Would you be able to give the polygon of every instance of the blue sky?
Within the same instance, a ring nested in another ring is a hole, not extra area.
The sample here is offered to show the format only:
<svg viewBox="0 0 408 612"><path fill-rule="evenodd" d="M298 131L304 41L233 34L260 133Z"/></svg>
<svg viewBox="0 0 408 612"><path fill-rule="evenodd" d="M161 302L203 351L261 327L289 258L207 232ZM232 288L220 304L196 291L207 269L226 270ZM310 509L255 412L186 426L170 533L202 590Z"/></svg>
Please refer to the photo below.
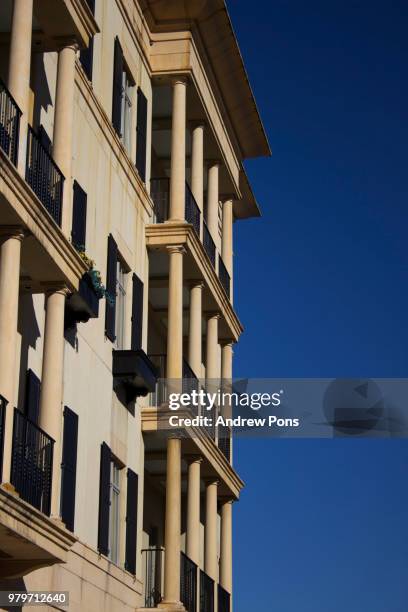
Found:
<svg viewBox="0 0 408 612"><path fill-rule="evenodd" d="M247 169L263 212L262 219L235 224L235 303L246 330L235 352L235 375L257 377L408 377L408 296L407 285L408 182L407 159L408 133L408 91L406 68L408 53L408 3L400 1L304 1L260 0L256 3L230 0L229 9L273 151L272 159L248 161ZM406 612L408 603L408 441L338 440L238 440L235 444L235 465L248 485L234 511L235 581L235 612L245 612L256 608L281 612Z"/></svg>

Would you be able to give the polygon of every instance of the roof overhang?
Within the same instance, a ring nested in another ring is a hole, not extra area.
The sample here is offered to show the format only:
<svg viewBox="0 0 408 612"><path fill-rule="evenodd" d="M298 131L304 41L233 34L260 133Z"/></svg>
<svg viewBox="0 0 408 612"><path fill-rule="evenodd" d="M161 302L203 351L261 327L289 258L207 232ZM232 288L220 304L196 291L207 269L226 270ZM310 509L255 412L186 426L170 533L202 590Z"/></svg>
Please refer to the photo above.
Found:
<svg viewBox="0 0 408 612"><path fill-rule="evenodd" d="M150 29L154 32L166 32L190 29L197 40L197 44L202 43L203 51L207 56L216 85L228 114L240 148L242 159L271 155L271 151L244 65L229 15L224 0L171 0L142 0L141 4Z"/></svg>

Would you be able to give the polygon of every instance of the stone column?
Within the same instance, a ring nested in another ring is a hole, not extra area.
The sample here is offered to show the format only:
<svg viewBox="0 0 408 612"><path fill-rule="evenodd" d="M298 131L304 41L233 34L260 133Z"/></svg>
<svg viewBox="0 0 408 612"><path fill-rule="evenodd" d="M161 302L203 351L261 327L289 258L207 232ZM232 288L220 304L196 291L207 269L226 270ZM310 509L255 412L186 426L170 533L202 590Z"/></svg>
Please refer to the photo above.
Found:
<svg viewBox="0 0 408 612"><path fill-rule="evenodd" d="M71 41L59 51L58 58L55 110L53 138L53 159L65 177L62 212L62 229L66 237L70 236L72 223L72 142L74 111L75 71L75 62L77 45Z"/></svg>
<svg viewBox="0 0 408 612"><path fill-rule="evenodd" d="M187 84L186 79L176 79L173 83L172 131L171 138L171 166L170 189L170 202L169 221L181 221L185 219L185 168L186 146L186 92Z"/></svg>
<svg viewBox="0 0 408 612"><path fill-rule="evenodd" d="M184 248L180 246L168 247L169 257L169 282L168 305L168 323L167 346L167 378L171 380L182 378L183 335L183 260Z"/></svg>
<svg viewBox="0 0 408 612"><path fill-rule="evenodd" d="M60 483L62 408L63 381L64 343L64 310L67 291L65 286L50 287L46 295L46 308L43 353L39 424L42 429L54 439L51 509L51 516L60 517Z"/></svg>
<svg viewBox="0 0 408 612"><path fill-rule="evenodd" d="M208 228L213 239L217 245L218 227L218 218L219 196L219 169L220 165L219 162L214 162L209 166L208 173L208 184L207 195L208 199L207 204L207 222Z"/></svg>
<svg viewBox="0 0 408 612"><path fill-rule="evenodd" d="M228 199L224 201L222 211L223 212L222 219L222 259L232 279L233 267L233 199Z"/></svg>
<svg viewBox="0 0 408 612"><path fill-rule="evenodd" d="M202 355L202 294L204 286L203 282L199 281L192 283L190 291L190 303L189 326L189 350L188 357L190 366L198 378L201 379Z"/></svg>
<svg viewBox="0 0 408 612"><path fill-rule="evenodd" d="M211 480L206 483L206 508L205 531L205 544L204 559L205 571L216 583L218 579L217 572L217 500L218 482L215 480Z"/></svg>
<svg viewBox="0 0 408 612"><path fill-rule="evenodd" d="M204 125L201 123L195 123L192 127L192 143L191 166L191 187L193 195L202 214L203 212L204 169ZM202 222L203 216L201 213L200 226L200 236L202 236Z"/></svg>
<svg viewBox="0 0 408 612"><path fill-rule="evenodd" d="M208 317L207 324L206 353L206 377L207 381L218 381L220 377L218 355L218 325L220 317L219 313L213 313Z"/></svg>
<svg viewBox="0 0 408 612"><path fill-rule="evenodd" d="M26 145L29 104L30 72L31 60L32 29L33 9L33 0L14 0L13 7L13 13L11 29L8 82L8 88L16 101L22 113L20 124L18 167L21 174L25 175Z"/></svg>
<svg viewBox="0 0 408 612"><path fill-rule="evenodd" d="M221 375L223 390L228 393L232 391L231 387L232 383L232 367L233 351L231 342L224 342L221 347ZM223 415L226 417L231 417L232 408L230 403L223 403Z"/></svg>
<svg viewBox="0 0 408 612"><path fill-rule="evenodd" d="M193 562L199 565L200 557L200 474L202 458L196 456L188 458L188 478L187 501L187 517L186 540L186 554Z"/></svg>
<svg viewBox="0 0 408 612"><path fill-rule="evenodd" d="M232 592L232 501L228 500L223 502L221 506L221 527L220 550L220 583L223 588L231 594Z"/></svg>
<svg viewBox="0 0 408 612"><path fill-rule="evenodd" d="M181 521L181 440L176 438L170 438L167 442L167 465L166 488L165 533L165 556L164 579L164 595L163 602L158 606L172 610L184 609L180 601L180 543Z"/></svg>
<svg viewBox="0 0 408 612"><path fill-rule="evenodd" d="M15 391L17 384L16 377L18 376L19 368L16 363L17 328L18 320L19 290L21 245L24 234L22 228L15 226L2 226L0 230L1 245L0 250L0 393L8 402L5 415L4 447L3 456L3 482L9 482L10 478L13 419L15 401Z"/></svg>

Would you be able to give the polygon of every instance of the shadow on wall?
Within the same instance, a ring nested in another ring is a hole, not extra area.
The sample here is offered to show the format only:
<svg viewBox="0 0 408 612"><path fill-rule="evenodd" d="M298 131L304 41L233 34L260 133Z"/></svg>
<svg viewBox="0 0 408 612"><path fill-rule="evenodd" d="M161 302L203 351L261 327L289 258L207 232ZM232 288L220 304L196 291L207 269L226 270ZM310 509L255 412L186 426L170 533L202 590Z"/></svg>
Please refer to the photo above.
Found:
<svg viewBox="0 0 408 612"><path fill-rule="evenodd" d="M27 589L23 578L16 578L14 579L4 580L0 580L0 591L18 592L22 592L26 593ZM23 606L15 606L9 607L4 605L1 609L7 612L23 612Z"/></svg>
<svg viewBox="0 0 408 612"><path fill-rule="evenodd" d="M22 339L21 346L19 382L18 399L18 406L21 410L24 405L25 395L26 373L28 369L28 360L29 348L35 349L37 340L40 336L40 330L38 325L34 307L33 296L29 294L24 294L20 296L18 322L18 331Z"/></svg>
<svg viewBox="0 0 408 612"><path fill-rule="evenodd" d="M43 123L41 115L41 111L47 112L49 106L52 106L53 102L48 84L44 61L44 53L34 53L32 62L31 83L30 82L31 88L35 92L33 114L32 124L35 128L39 126Z"/></svg>

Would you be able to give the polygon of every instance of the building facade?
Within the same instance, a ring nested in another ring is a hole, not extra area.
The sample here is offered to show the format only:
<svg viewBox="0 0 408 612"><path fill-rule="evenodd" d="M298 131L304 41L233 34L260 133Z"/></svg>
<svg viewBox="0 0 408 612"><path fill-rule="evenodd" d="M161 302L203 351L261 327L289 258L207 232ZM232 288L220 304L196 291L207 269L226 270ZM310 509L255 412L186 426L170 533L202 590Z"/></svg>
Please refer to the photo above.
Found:
<svg viewBox="0 0 408 612"><path fill-rule="evenodd" d="M172 433L161 428L169 413L164 387L157 382L164 377L188 387L232 379L232 348L243 330L233 305L233 222L260 214L243 167L243 159L270 153L224 0L1 0L0 13L0 590L69 592L69 611L127 612L147 608L204 612L232 610L232 508L244 484L233 467L230 431L189 426ZM58 599L48 602L48 609L66 609Z"/></svg>

